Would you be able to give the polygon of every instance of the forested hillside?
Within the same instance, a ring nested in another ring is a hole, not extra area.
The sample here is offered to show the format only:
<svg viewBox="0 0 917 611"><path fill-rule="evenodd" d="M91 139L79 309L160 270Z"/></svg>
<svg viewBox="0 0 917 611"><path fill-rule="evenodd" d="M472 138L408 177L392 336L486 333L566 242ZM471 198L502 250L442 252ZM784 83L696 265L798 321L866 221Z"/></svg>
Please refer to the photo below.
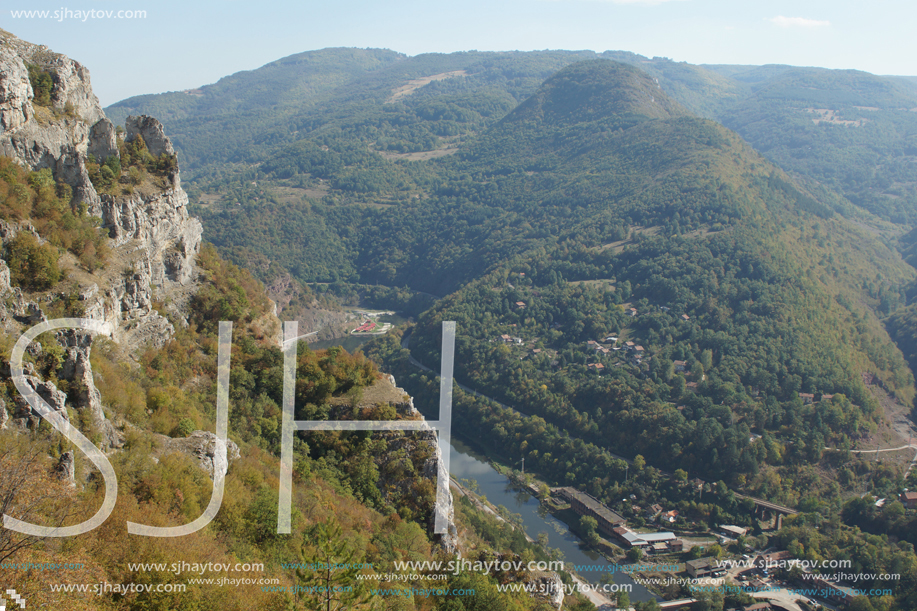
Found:
<svg viewBox="0 0 917 611"><path fill-rule="evenodd" d="M410 354L436 369L441 321L457 320L456 373L458 380L514 410L458 392L456 433L470 435L490 453L525 463L555 485L575 485L623 512L619 499L631 493L643 502L662 494L685 512L685 524L752 523L750 507L737 500L735 491L798 508L802 515L782 536L819 556L842 549L867 565L866 541L876 555L910 564L914 553L869 537L893 518L849 500L868 486L876 496L898 494L906 485L902 471L890 465L872 468L856 450L893 438L889 412L913 407L913 313L907 310L915 277L905 234L912 220L909 126L916 102L908 87L870 75L772 67L697 67L625 54L605 54L625 63L583 54L548 53L428 55L401 59L367 72L314 105L284 107L284 121L264 109L261 139L224 132L240 149L224 145L182 149L196 166L197 203L209 238L238 265L268 261L321 291L343 294L356 283L418 291L442 297L410 329ZM411 369L407 352L391 337L376 341L369 352L420 398L433 394L436 384ZM670 478L675 470L710 483L705 503ZM907 609L915 594L910 582L896 586L894 608ZM175 123L186 137L199 134L190 111ZM827 541L813 534L823 519ZM640 472L632 482L623 480L630 467Z"/></svg>

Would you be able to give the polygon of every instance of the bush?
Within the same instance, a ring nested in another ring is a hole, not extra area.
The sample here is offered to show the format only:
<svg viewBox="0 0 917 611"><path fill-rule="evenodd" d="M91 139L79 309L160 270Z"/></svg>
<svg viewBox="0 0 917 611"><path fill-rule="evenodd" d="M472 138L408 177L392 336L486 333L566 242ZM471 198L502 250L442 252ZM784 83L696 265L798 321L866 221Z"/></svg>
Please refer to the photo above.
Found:
<svg viewBox="0 0 917 611"><path fill-rule="evenodd" d="M47 107L51 105L51 97L54 87L54 80L51 72L34 65L29 65L28 70L30 82L32 86L34 96L33 99L33 104Z"/></svg>
<svg viewBox="0 0 917 611"><path fill-rule="evenodd" d="M175 430L176 436L181 437L188 437L193 433L196 428L194 421L187 417L180 420Z"/></svg>
<svg viewBox="0 0 917 611"><path fill-rule="evenodd" d="M34 290L43 290L51 287L61 280L62 273L57 264L58 258L57 249L48 244L39 244L38 240L31 233L21 232L8 245L7 261L11 274L11 282L18 286Z"/></svg>

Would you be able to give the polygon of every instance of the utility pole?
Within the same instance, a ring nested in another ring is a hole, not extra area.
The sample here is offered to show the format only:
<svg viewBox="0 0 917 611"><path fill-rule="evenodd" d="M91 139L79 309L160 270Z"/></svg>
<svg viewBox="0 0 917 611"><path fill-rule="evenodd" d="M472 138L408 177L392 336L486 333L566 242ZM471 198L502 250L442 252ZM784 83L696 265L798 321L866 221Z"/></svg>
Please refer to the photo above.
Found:
<svg viewBox="0 0 917 611"><path fill-rule="evenodd" d="M521 461L521 470L523 476L524 474L524 460L525 462L524 456Z"/></svg>

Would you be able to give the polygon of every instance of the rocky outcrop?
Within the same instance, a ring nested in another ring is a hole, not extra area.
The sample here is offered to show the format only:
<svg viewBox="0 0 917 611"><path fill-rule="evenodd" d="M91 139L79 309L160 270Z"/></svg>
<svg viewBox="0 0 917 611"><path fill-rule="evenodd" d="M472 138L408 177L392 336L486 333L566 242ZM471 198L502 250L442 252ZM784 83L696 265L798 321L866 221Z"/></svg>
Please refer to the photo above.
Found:
<svg viewBox="0 0 917 611"><path fill-rule="evenodd" d="M534 571L531 576L535 586L533 596L534 598L544 600L555 609L562 610L565 594L565 590L563 582L559 574L555 572L550 572Z"/></svg>
<svg viewBox="0 0 917 611"><path fill-rule="evenodd" d="M71 406L87 415L84 421L102 438L98 444L103 451L123 445L123 438L121 434L105 416L100 393L95 385L90 362L92 335L88 332L75 329L69 329L57 333L58 343L65 348L66 358L59 372L60 379L69 380L71 390L69 398Z"/></svg>
<svg viewBox="0 0 917 611"><path fill-rule="evenodd" d="M10 283L10 270L5 261L0 260L0 296L5 296L13 292L13 289Z"/></svg>
<svg viewBox="0 0 917 611"><path fill-rule="evenodd" d="M104 114L91 88L88 70L77 62L44 47L26 42L0 30L0 155L9 156L31 170L50 169L57 183L71 186L74 206L83 203L87 212L99 217L113 240L114 255L108 266L95 275L99 282L80 287L80 299L86 317L110 323L113 338L131 353L144 346L162 347L174 334L173 325L153 308L154 300L165 298L174 287L189 291L197 274L194 263L201 242L202 225L187 213L188 199L181 187L177 167L163 179L155 177L129 195L98 194L90 179L87 164L91 155L100 161L119 154L118 132ZM50 382L42 382L28 362L26 381L56 410L64 412L67 401L79 416L80 426L97 434L102 451L122 446L122 435L105 416L90 365L91 336L84 331L66 330L55 335L66 354L58 375L69 397ZM21 290L10 285L10 269L0 259L0 321L11 334L47 318L38 301L30 301ZM154 155L175 153L158 120L146 116L130 118L124 132L128 141L141 136ZM0 427L12 425L34 427L39 419L17 393L14 405L0 414ZM36 66L53 77L50 104L42 107L34 103L34 93L29 76L29 66ZM27 223L0 222L0 247L21 231L37 232Z"/></svg>
<svg viewBox="0 0 917 611"><path fill-rule="evenodd" d="M446 471L436 432L424 422L425 430L419 433L392 433L395 442L394 446L390 445L390 450L397 450L399 445L407 443L413 438L418 443L426 445L429 451L429 456L424 463L420 475L435 485L444 484L445 500L435 500L428 527L431 533L434 529L437 514L444 516L447 524L447 533L434 535L447 553L456 553L458 545L457 529L455 523L454 501L449 485L451 475ZM413 398L397 385L394 377L387 373L383 378L389 382L399 396L406 397L406 401L395 405L399 415L411 418L423 418L419 411L413 406Z"/></svg>
<svg viewBox="0 0 917 611"><path fill-rule="evenodd" d="M88 70L80 64L43 46L30 44L0 30L0 154L12 157L32 170L50 168L56 181L71 185L75 204L83 202L90 213L99 216L120 250L118 255L130 260L130 267L84 300L87 316L110 322L115 341L127 342L129 350L147 343L158 347L168 341L175 330L170 323L151 308L157 294L167 294L172 285L180 287L192 283L195 276L194 262L201 242L202 225L187 213L188 199L181 185L177 169L166 177L166 189L147 188L140 192L117 196L97 193L90 180L86 165L90 154L100 160L119 155L116 130L104 114L96 96L92 93ZM174 154L174 150L159 121L150 116L128 118L125 131L127 142L141 136L152 155ZM50 106L42 107L33 104L34 93L29 80L28 65L35 65L52 75L54 83ZM0 275L0 292L5 280Z"/></svg>
<svg viewBox="0 0 917 611"><path fill-rule="evenodd" d="M61 414L69 422L69 416L66 410L67 395L58 389L54 383L42 380L34 375L27 374L23 376L25 382L41 399L45 401L50 409ZM13 412L10 416L13 424L21 428L37 428L41 418L32 408L21 394L15 392L14 397L15 406Z"/></svg>
<svg viewBox="0 0 917 611"><path fill-rule="evenodd" d="M114 125L107 118L103 118L94 124L90 130L90 136L88 150L88 154L93 156L98 160L104 160L111 156L115 156L119 154L116 132Z"/></svg>
<svg viewBox="0 0 917 611"><path fill-rule="evenodd" d="M80 64L43 46L30 44L11 35L0 35L0 131L0 154L18 159L32 170L51 168L56 179L71 185L76 202L84 201L91 205L99 203L98 196L89 179L84 163L90 148L99 148L92 138L100 137L104 130L94 130L95 123L106 119L96 96L92 93L88 70ZM53 74L54 85L50 107L37 107L32 104L34 93L28 78L28 65L36 65Z"/></svg>
<svg viewBox="0 0 917 611"><path fill-rule="evenodd" d="M125 126L127 133L127 140L130 141L138 136L142 137L150 153L154 156L159 156L163 154L174 155L175 152L170 140L164 133L163 127L159 121L146 115L140 116L129 116L126 120Z"/></svg>
<svg viewBox="0 0 917 611"><path fill-rule="evenodd" d="M32 116L32 107L30 101L34 97L26 66L18 59L15 51L4 44L0 48L0 63L4 68L0 73L0 129L5 133L15 129L27 122Z"/></svg>
<svg viewBox="0 0 917 611"><path fill-rule="evenodd" d="M220 468L219 462L220 458L217 454L217 444L218 438L215 434L204 431L195 431L185 438L172 438L162 435L155 435L160 447L158 454L162 456L174 452L184 453L195 459L197 464L213 479L215 470ZM240 458L240 451L238 446L228 439L226 459L229 463Z"/></svg>
<svg viewBox="0 0 917 611"><path fill-rule="evenodd" d="M55 475L70 486L75 488L75 456L73 451L68 451L61 455L55 468Z"/></svg>
<svg viewBox="0 0 917 611"><path fill-rule="evenodd" d="M149 196L104 197L101 207L101 216L117 246L133 241L145 254L148 262L151 282L160 285L169 280L183 285L189 282L193 273L194 261L201 243L202 226L199 220L190 216L187 211L188 201L186 193L180 188L174 188Z"/></svg>

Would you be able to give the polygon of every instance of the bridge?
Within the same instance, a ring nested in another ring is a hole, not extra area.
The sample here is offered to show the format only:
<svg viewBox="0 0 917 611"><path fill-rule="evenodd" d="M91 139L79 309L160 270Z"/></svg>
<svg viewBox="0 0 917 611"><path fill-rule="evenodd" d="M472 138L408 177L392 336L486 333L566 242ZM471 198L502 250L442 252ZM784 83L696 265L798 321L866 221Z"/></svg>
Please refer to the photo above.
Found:
<svg viewBox="0 0 917 611"><path fill-rule="evenodd" d="M735 498L752 501L755 506L755 516L765 519L770 519L774 515L774 529L779 530L782 526L782 522L783 516L790 515L797 515L799 511L760 499L735 493Z"/></svg>

